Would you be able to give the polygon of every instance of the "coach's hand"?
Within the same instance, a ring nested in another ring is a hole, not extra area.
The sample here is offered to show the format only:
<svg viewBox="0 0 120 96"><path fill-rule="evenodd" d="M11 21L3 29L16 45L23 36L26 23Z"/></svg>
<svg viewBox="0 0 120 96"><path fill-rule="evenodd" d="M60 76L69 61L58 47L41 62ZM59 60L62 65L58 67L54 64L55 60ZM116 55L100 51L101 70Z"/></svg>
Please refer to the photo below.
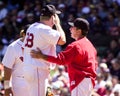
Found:
<svg viewBox="0 0 120 96"><path fill-rule="evenodd" d="M40 49L38 47L36 50L32 50L30 53L31 57L34 58L38 59L42 58L42 53Z"/></svg>
<svg viewBox="0 0 120 96"><path fill-rule="evenodd" d="M30 54L32 58L41 59L47 60L47 55L43 54L39 48L35 49L37 50L32 50L30 53Z"/></svg>
<svg viewBox="0 0 120 96"><path fill-rule="evenodd" d="M4 96L13 96L13 94L12 89L10 88L6 89L5 90ZM10 95L11 93L12 95Z"/></svg>

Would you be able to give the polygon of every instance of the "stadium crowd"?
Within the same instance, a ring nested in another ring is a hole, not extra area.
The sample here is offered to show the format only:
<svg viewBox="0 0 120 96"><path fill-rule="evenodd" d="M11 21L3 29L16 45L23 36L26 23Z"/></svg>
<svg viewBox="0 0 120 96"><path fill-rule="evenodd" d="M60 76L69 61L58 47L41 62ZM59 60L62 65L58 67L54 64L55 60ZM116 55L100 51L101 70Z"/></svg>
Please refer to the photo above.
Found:
<svg viewBox="0 0 120 96"><path fill-rule="evenodd" d="M96 80L96 85L94 89L93 96L120 96L120 0L25 0L21 0L17 2L10 0L0 0L0 61L2 61L2 59L6 51L6 49L8 45L19 37L19 32L21 28L27 24L31 24L35 22L39 21L40 11L42 7L46 4L52 4L56 6L56 8L62 12L60 15L61 23L66 35L67 43L63 46L57 46L57 52L59 52L64 49L67 45L73 41L74 41L70 36L68 21L72 21L77 17L82 17L88 20L90 24L90 30L88 36L88 37L93 44L96 48L98 52L98 63L99 61L97 72L98 72ZM55 96L70 96L68 74L67 75L66 67L62 66L58 66L53 70L51 70L51 73L49 79L49 86L52 91L57 95ZM1 71L0 80L1 80L0 87L1 92L0 94L3 94L4 90L3 81L3 71L4 71L2 67L0 67Z"/></svg>

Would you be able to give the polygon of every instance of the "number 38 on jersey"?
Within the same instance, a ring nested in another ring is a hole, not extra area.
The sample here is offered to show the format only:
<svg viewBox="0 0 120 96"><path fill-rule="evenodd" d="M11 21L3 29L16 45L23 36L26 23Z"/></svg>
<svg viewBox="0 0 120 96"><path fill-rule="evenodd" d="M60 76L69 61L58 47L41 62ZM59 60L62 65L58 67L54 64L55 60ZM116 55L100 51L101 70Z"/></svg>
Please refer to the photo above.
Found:
<svg viewBox="0 0 120 96"><path fill-rule="evenodd" d="M26 40L25 47L29 47L29 48L33 46L34 35L33 34L28 32L26 35Z"/></svg>

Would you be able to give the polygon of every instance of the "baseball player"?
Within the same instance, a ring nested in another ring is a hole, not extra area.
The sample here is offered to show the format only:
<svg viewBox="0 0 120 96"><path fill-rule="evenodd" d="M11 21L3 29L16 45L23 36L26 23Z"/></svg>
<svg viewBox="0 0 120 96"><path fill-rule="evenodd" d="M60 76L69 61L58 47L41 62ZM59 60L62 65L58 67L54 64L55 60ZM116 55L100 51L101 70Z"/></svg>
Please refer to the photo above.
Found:
<svg viewBox="0 0 120 96"><path fill-rule="evenodd" d="M9 45L5 54L3 58L2 63L4 66L4 82L5 96L10 96L10 94L14 96L27 96L27 84L24 79L22 68L23 68L23 57L22 44L25 37L26 31L29 25L27 25L24 27L25 28L21 30L20 34L21 38L18 39ZM11 79L11 84L12 84L10 87L10 81Z"/></svg>
<svg viewBox="0 0 120 96"><path fill-rule="evenodd" d="M41 11L40 22L36 22L31 25L28 29L26 35L25 40L23 45L24 49L24 74L25 78L29 85L29 92L30 92L29 96L45 96L46 91L46 87L45 87L47 79L49 72L49 68L51 65L52 64L45 61L41 60L40 61L36 59L32 58L31 59L30 52L33 49L39 48L41 49L43 53L54 56L56 56L56 45L62 45L66 43L66 40L64 32L60 24L60 22L59 18L57 14L58 14L61 12L56 10L55 6L51 5L45 5ZM56 26L56 30L52 28L53 26L54 25Z"/></svg>
<svg viewBox="0 0 120 96"><path fill-rule="evenodd" d="M70 30L71 32L71 37L75 39L76 41L68 45L66 49L58 54L57 57L47 55L40 51L41 50L37 48L37 52L36 50L32 50L31 52L31 56L34 58L41 58L44 60L55 63L63 65L67 65L68 69L69 79L70 77L70 82L71 96L91 96L91 93L95 84L96 73L97 61L96 56L97 58L97 52L93 45L91 43L87 38L86 36L88 32L89 28L89 24L88 21L82 18L78 18L73 22L69 22L69 23L71 26ZM39 60L41 59L37 59Z"/></svg>

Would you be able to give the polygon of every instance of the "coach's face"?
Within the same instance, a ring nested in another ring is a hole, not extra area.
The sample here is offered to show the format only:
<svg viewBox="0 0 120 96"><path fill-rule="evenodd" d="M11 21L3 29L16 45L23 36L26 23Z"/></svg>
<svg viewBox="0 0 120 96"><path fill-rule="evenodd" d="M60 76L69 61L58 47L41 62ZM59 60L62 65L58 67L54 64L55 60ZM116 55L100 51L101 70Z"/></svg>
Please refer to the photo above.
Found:
<svg viewBox="0 0 120 96"><path fill-rule="evenodd" d="M80 38L81 34L81 29L76 28L75 26L72 26L70 27L71 37L76 40Z"/></svg>

